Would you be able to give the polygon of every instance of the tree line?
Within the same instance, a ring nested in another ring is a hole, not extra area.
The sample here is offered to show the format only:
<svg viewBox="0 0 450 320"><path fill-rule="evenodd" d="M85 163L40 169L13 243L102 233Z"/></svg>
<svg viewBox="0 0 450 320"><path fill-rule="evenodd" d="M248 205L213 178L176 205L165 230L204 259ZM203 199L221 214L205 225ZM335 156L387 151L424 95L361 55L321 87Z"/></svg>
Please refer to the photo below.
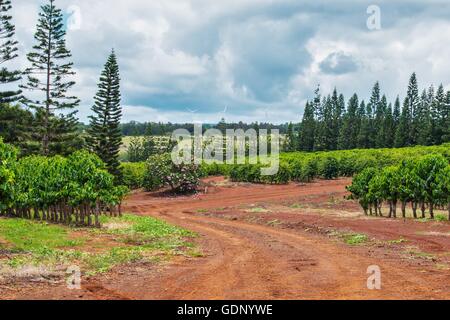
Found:
<svg viewBox="0 0 450 320"><path fill-rule="evenodd" d="M89 127L86 138L79 134L80 124L76 116L80 99L71 93L75 84L73 80L75 74L71 51L66 47L64 17L60 9L55 6L55 0L50 0L41 7L34 37L35 43L27 55L28 67L24 70L9 70L14 60L19 56L18 43L15 39L15 27L9 13L12 8L11 0L0 0L0 135L6 143L10 143L20 148L22 156L33 155L51 156L56 155L67 155L84 148L96 153L105 163L110 173L120 177L118 156L122 138L120 123L122 117L119 68L114 50L110 54L99 79L98 90L94 98ZM17 84L17 90L5 89L13 87ZM18 85L20 79L22 84Z"/></svg>
<svg viewBox="0 0 450 320"><path fill-rule="evenodd" d="M289 124L287 136L286 151L323 151L376 148L397 148L418 145L439 145L450 141L450 91L446 92L442 84L436 90L433 86L423 90L420 95L416 74L414 72L410 79L406 96L402 104L398 96L394 103L389 103L386 95L382 95L379 82L374 85L370 99L367 104L363 99L361 102L356 92L346 104L344 96L335 89L331 95L322 98L320 87L316 90L314 99L307 102L302 121L297 130L294 125Z"/></svg>
<svg viewBox="0 0 450 320"><path fill-rule="evenodd" d="M194 123L175 123L167 122L169 123L155 122L141 122L131 121L126 123L122 123L120 126L123 136L165 136L169 135L174 131L178 129L184 129L193 134L194 132ZM210 129L218 129L225 133L225 130L230 129L236 130L239 129L247 130L256 128L261 129L268 129L266 130L276 129L280 130L281 135L287 133L288 123L278 125L266 122L255 122L251 123L237 122L228 122L223 118L218 124L203 124L203 131Z"/></svg>

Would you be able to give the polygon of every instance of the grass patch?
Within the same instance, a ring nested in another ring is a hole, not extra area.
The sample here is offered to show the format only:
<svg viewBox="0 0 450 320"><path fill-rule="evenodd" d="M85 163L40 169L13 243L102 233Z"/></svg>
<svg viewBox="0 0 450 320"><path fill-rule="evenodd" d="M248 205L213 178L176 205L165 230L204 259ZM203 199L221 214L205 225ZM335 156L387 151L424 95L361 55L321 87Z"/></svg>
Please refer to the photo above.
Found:
<svg viewBox="0 0 450 320"><path fill-rule="evenodd" d="M435 220L439 222L443 222L448 221L448 217L445 215L441 214L437 214L435 217Z"/></svg>
<svg viewBox="0 0 450 320"><path fill-rule="evenodd" d="M201 255L196 250L195 245L186 241L187 237L196 237L195 233L171 225L163 221L149 217L144 217L127 214L119 218L101 216L102 229L76 229L77 233L81 233L86 236L80 240L71 240L70 236L73 229L67 227L19 219L0 219L0 236L7 242L8 250L13 253L0 262L0 270L4 266L11 268L20 268L26 266L46 267L53 270L60 269L70 265L79 265L85 275L92 275L109 271L115 266L138 261L154 261L162 256L169 256L186 249L189 255L194 256ZM87 241L92 240L102 243L105 235L113 236L108 238L103 251L93 252L82 245Z"/></svg>
<svg viewBox="0 0 450 320"><path fill-rule="evenodd" d="M291 209L302 209L306 207L305 205L296 203L289 206Z"/></svg>
<svg viewBox="0 0 450 320"><path fill-rule="evenodd" d="M357 245L361 245L368 242L369 241L369 237L367 235L363 234L355 234L351 233L349 234L345 234L341 235L341 236L343 240L346 244L354 246Z"/></svg>
<svg viewBox="0 0 450 320"><path fill-rule="evenodd" d="M169 224L161 220L148 217L126 214L122 217L118 218L106 217L107 216L102 217L101 221L104 226L114 225L116 226L121 225L121 228L109 228L97 230L93 230L93 232L105 233L119 236L118 241L131 245L136 245L143 246L148 249L170 250L183 245L185 237L193 237L198 236L194 233Z"/></svg>
<svg viewBox="0 0 450 320"><path fill-rule="evenodd" d="M433 260L435 259L434 255L427 253L419 251L414 250L411 250L407 251L408 254L418 258L420 258L428 260Z"/></svg>
<svg viewBox="0 0 450 320"><path fill-rule="evenodd" d="M387 243L392 245L405 243L409 241L403 238L401 238L396 240L391 240L387 242Z"/></svg>
<svg viewBox="0 0 450 320"><path fill-rule="evenodd" d="M38 252L45 248L75 247L83 244L84 240L83 239L75 240L69 239L68 230L62 226L52 225L42 222L37 222L20 219L12 219L0 218L0 236L7 241L11 250L21 252Z"/></svg>

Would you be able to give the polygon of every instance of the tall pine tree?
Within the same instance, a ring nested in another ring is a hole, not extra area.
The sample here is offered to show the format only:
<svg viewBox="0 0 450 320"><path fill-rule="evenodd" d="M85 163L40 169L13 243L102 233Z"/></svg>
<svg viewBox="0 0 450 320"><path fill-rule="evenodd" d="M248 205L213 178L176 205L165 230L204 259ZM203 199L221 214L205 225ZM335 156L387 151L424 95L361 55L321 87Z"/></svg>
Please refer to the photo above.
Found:
<svg viewBox="0 0 450 320"><path fill-rule="evenodd" d="M417 80L416 73L413 73L410 78L407 94L405 101L406 106L404 106L408 108L409 117L408 122L409 136L408 140L407 145L414 145L417 143L419 126L421 126L420 121L418 115L420 107L420 101L418 85Z"/></svg>
<svg viewBox="0 0 450 320"><path fill-rule="evenodd" d="M366 105L364 101L362 101L359 110L358 114L360 118L360 128L357 141L358 147L359 148L370 148L372 139L370 138L371 132L371 119L368 115L371 109L366 107Z"/></svg>
<svg viewBox="0 0 450 320"><path fill-rule="evenodd" d="M296 138L294 126L292 122L291 121L288 125L287 135L284 147L284 150L287 152L292 152L296 151L297 147L297 140Z"/></svg>
<svg viewBox="0 0 450 320"><path fill-rule="evenodd" d="M98 155L106 164L109 172L120 178L120 163L118 159L121 143L122 145L122 134L120 128L120 122L122 115L120 87L119 68L114 50L110 55L105 65L100 77L97 94L94 98L94 104L92 108L94 115L90 117L90 126L88 130L88 135L87 142L90 149Z"/></svg>
<svg viewBox="0 0 450 320"><path fill-rule="evenodd" d="M433 143L438 145L442 143L443 132L444 130L444 125L445 125L443 121L445 117L443 113L445 109L446 105L446 94L442 83L438 88L435 98L434 102L431 109L432 125L432 129Z"/></svg>
<svg viewBox="0 0 450 320"><path fill-rule="evenodd" d="M392 104L389 104L389 105L385 113L385 116L383 126L384 137L385 137L384 143L384 147L389 148L393 148L395 140L396 127L393 114Z"/></svg>
<svg viewBox="0 0 450 320"><path fill-rule="evenodd" d="M315 141L315 137L316 123L314 115L314 104L307 102L304 113L300 131L299 149L303 151L309 152L314 150Z"/></svg>
<svg viewBox="0 0 450 320"><path fill-rule="evenodd" d="M375 147L378 148L382 148L386 147L386 139L387 131L386 133L387 128L385 127L386 115L388 107L387 99L385 95L383 95L383 96L377 107L375 120L374 125L376 135L375 142Z"/></svg>
<svg viewBox="0 0 450 320"><path fill-rule="evenodd" d="M12 8L10 0L0 0L0 65L3 65L18 57L17 50L18 50L17 46L18 42L14 40L15 28L11 21L12 17L8 13ZM11 72L7 67L2 67L0 70L0 85L9 85L21 79L21 72L16 70ZM6 103L14 102L20 99L21 91L19 90L12 90L8 88L7 90L2 89L0 92L0 106Z"/></svg>
<svg viewBox="0 0 450 320"><path fill-rule="evenodd" d="M399 120L399 124L396 131L395 142L394 144L396 148L406 147L411 145L410 141L410 136L412 120L410 110L410 105L409 98L406 98L404 104L401 115Z"/></svg>
<svg viewBox="0 0 450 320"><path fill-rule="evenodd" d="M44 92L44 97L25 98L25 104L36 111L36 120L34 125L35 139L41 142L41 153L45 155L56 153L69 153L76 148L79 141L76 132L77 119L75 117L76 111L72 110L77 107L80 101L74 96L66 94L76 83L65 79L76 74L72 69L73 63L67 61L71 56L71 52L66 48L63 15L60 9L56 8L53 0L49 0L48 4L41 6L35 37L37 43L27 57L31 65L25 72L28 79L27 83L21 88L40 93ZM62 112L58 116L57 112Z"/></svg>
<svg viewBox="0 0 450 320"><path fill-rule="evenodd" d="M342 150L353 149L357 147L357 140L359 132L360 125L358 115L359 102L356 92L349 101L348 104L348 108L343 118L343 123L340 131L338 145L338 149Z"/></svg>
<svg viewBox="0 0 450 320"><path fill-rule="evenodd" d="M418 125L416 129L417 131L417 144L427 146L432 144L433 140L433 127L431 113L431 109L435 99L434 94L434 88L430 87L429 91L423 90L420 102L416 115L415 121Z"/></svg>
<svg viewBox="0 0 450 320"><path fill-rule="evenodd" d="M450 142L450 91L448 91L446 95L446 101L444 105L444 107L442 111L442 143L445 143Z"/></svg>

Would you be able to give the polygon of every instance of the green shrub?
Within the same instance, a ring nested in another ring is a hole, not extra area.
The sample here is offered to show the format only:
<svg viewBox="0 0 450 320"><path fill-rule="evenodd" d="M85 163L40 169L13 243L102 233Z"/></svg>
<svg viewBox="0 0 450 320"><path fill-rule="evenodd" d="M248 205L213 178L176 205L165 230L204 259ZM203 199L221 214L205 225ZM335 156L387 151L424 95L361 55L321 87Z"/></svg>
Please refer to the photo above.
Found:
<svg viewBox="0 0 450 320"><path fill-rule="evenodd" d="M195 192L198 186L201 173L200 167L193 164L176 164L173 162L170 154L154 155L148 159L146 172L144 180L144 186L147 191L154 191L163 187L169 187L173 191L181 193Z"/></svg>
<svg viewBox="0 0 450 320"><path fill-rule="evenodd" d="M12 206L14 201L13 196L13 185L15 178L13 167L15 162L17 158L17 150L13 147L7 144L4 144L0 137L0 211L6 210Z"/></svg>
<svg viewBox="0 0 450 320"><path fill-rule="evenodd" d="M201 166L202 174L202 176L208 177L209 176L227 176L230 174L230 170L231 166L225 164L221 164L213 163L209 164L204 162Z"/></svg>
<svg viewBox="0 0 450 320"><path fill-rule="evenodd" d="M290 176L293 181L297 181L298 182L302 181L303 173L303 165L302 161L298 160L293 160L289 165Z"/></svg>
<svg viewBox="0 0 450 320"><path fill-rule="evenodd" d="M126 186L132 190L138 189L143 187L146 170L146 162L137 162L135 163L125 162L121 164L122 179L121 183Z"/></svg>
<svg viewBox="0 0 450 320"><path fill-rule="evenodd" d="M301 182L310 182L314 180L317 177L318 173L318 161L316 157L306 160L302 174Z"/></svg>
<svg viewBox="0 0 450 320"><path fill-rule="evenodd" d="M291 172L289 164L281 163L278 170L277 174L273 175L265 176L261 176L261 182L265 183L274 184L288 184L291 179Z"/></svg>
<svg viewBox="0 0 450 320"><path fill-rule="evenodd" d="M330 180L338 178L339 174L339 164L337 160L333 157L328 157L321 159L319 166L319 174L321 177L325 179Z"/></svg>

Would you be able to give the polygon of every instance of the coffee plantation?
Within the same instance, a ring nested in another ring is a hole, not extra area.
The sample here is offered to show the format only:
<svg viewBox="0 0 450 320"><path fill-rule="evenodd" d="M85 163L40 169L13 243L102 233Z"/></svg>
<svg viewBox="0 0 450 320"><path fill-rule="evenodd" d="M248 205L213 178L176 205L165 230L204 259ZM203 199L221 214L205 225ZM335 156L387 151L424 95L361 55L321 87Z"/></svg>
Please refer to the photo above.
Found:
<svg viewBox="0 0 450 320"><path fill-rule="evenodd" d="M0 141L0 216L14 217L45 221L70 225L85 226L100 226L99 215L121 216L121 202L129 190L125 187L116 185L114 177L106 171L105 165L97 156L85 151L78 151L67 157L56 156L52 157L34 156L19 159L15 148Z"/></svg>

